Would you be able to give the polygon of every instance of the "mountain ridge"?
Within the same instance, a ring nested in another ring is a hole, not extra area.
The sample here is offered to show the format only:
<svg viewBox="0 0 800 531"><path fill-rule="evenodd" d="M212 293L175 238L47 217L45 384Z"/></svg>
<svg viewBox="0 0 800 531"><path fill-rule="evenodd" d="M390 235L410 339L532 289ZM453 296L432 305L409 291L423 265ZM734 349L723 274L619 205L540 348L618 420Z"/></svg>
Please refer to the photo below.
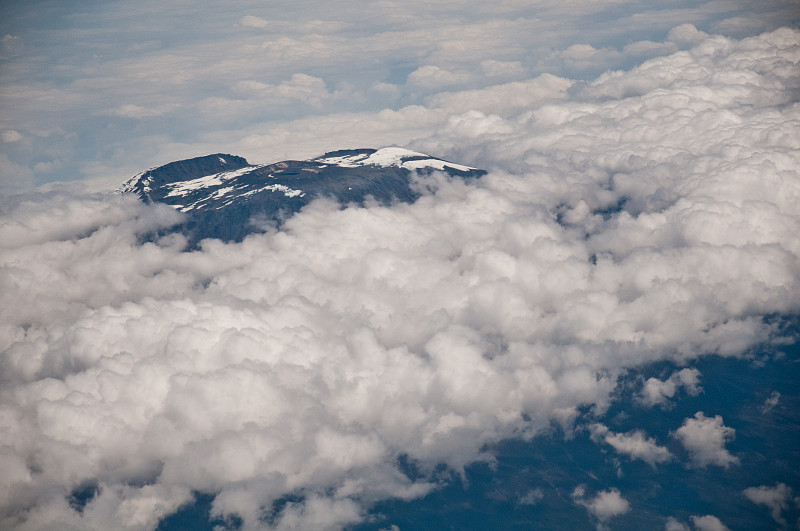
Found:
<svg viewBox="0 0 800 531"><path fill-rule="evenodd" d="M383 204L415 201L421 193L412 185L417 176L441 172L451 178L474 179L486 174L484 170L454 163L425 154L397 147L379 149L365 148L332 151L308 160L289 160L266 164L251 164L243 157L220 153L176 161L139 173L124 183L117 192L135 194L144 202L166 204L186 214L187 220L175 229L185 233L192 245L206 238L218 238L224 241L239 241L270 222L279 225L314 199L322 197L332 198L341 204L362 204L369 197Z"/></svg>

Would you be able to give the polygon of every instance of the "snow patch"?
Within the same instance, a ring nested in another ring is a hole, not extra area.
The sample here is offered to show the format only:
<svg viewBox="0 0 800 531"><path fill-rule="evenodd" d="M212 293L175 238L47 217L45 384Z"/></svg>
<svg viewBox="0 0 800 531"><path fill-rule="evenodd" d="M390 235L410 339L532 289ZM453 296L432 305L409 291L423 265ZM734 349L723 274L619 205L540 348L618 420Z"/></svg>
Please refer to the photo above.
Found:
<svg viewBox="0 0 800 531"><path fill-rule="evenodd" d="M287 197L301 197L305 196L305 192L291 188L285 185L279 184L274 184L254 189L239 193L215 208L219 209L229 205L235 201L264 191L281 192ZM170 205L182 212L186 212L199 209L208 206L210 203L222 198L232 192L238 192L242 187L231 186L218 189L208 196L188 205Z"/></svg>
<svg viewBox="0 0 800 531"><path fill-rule="evenodd" d="M427 155L402 148L392 147L388 148L383 148L376 151L366 159L365 164L375 165L384 167L389 166L400 166L404 158L415 157L429 157Z"/></svg>
<svg viewBox="0 0 800 531"><path fill-rule="evenodd" d="M135 193L137 183L141 180L144 185L143 190L144 192L148 192L152 189L148 186L151 182L151 179L149 178L142 180L142 177L148 172L146 171L137 174L125 182L118 190L119 193Z"/></svg>
<svg viewBox="0 0 800 531"><path fill-rule="evenodd" d="M252 171L258 167L250 166L235 170L213 174L197 178L192 180L166 184L164 188L172 188L166 197L185 196L194 191L213 186L220 186L226 181L240 176Z"/></svg>
<svg viewBox="0 0 800 531"><path fill-rule="evenodd" d="M372 153L364 153L315 159L318 163L342 167L355 167L371 165L382 167L400 167L411 170L416 170L426 168L431 168L443 171L446 167L462 171L469 171L475 169L467 166L447 162L440 159L433 158L428 155L403 148L395 147L381 148ZM411 158L415 160L404 160Z"/></svg>

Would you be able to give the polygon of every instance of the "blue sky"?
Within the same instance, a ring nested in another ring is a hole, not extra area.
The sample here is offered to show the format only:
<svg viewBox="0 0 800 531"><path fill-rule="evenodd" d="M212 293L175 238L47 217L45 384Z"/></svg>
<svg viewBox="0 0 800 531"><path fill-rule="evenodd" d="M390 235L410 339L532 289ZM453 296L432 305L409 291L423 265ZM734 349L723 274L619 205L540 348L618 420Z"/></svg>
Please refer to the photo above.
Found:
<svg viewBox="0 0 800 531"><path fill-rule="evenodd" d="M440 527L504 507L528 522L563 522L590 529L636 528L641 522L670 531L797 527L800 481L797 474L797 316L800 312L800 18L796 2L637 2L553 1L382 2L4 2L0 32L0 528L150 530L195 514L246 529L415 528L415 514L435 514ZM328 150L397 145L489 171L475 182L437 181L438 189L413 204L350 206L316 200L282 226L233 244L210 240L191 251L175 233L150 242L182 219L174 209L108 193L138 171L179 159L219 152L241 155L256 163L320 155ZM459 499L471 484L483 495ZM464 502L465 512L436 512Z"/></svg>

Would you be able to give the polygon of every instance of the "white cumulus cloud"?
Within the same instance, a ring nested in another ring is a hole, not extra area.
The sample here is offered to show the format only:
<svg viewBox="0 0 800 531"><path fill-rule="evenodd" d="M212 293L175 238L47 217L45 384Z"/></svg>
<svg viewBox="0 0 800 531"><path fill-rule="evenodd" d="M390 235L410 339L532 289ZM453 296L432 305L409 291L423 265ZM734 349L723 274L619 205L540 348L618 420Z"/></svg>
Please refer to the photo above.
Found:
<svg viewBox="0 0 800 531"><path fill-rule="evenodd" d="M687 368L679 371L675 371L668 379L663 381L652 377L646 381L641 391L640 399L643 404L648 406L668 404L669 399L673 398L678 390L683 388L688 395L697 396L702 390L699 384L700 380L700 373L697 369L691 368Z"/></svg>
<svg viewBox="0 0 800 531"><path fill-rule="evenodd" d="M413 85L419 86L425 88L437 88L450 85L461 84L469 80L470 76L465 72L455 72L449 71L434 65L423 65L408 75L408 82Z"/></svg>
<svg viewBox="0 0 800 531"><path fill-rule="evenodd" d="M681 442L690 455L693 465L700 467L711 465L726 467L738 463L738 459L726 450L724 445L735 437L735 429L724 426L722 416L707 417L701 412L697 412L694 417L685 419L681 427L674 432L674 436Z"/></svg>
<svg viewBox="0 0 800 531"><path fill-rule="evenodd" d="M138 119L160 116L166 114L179 107L179 104L173 104L153 106L146 106L128 103L106 111L106 114L123 117Z"/></svg>
<svg viewBox="0 0 800 531"><path fill-rule="evenodd" d="M695 531L730 531L728 527L723 524L720 519L712 515L705 515L703 516L691 516L691 520ZM673 517L669 517L665 525L665 531L691 531L691 527L681 522Z"/></svg>
<svg viewBox="0 0 800 531"><path fill-rule="evenodd" d="M658 445L655 439L646 435L645 433L639 430L628 433L615 433L609 430L607 427L600 424L595 424L590 427L593 440L601 441L609 445L619 453L627 455L632 459L640 459L654 467L656 464L666 462L672 459L672 455L667 448Z"/></svg>
<svg viewBox="0 0 800 531"><path fill-rule="evenodd" d="M703 516L692 516L691 518L696 531L730 531L728 527L722 523L720 519L712 515L705 515Z"/></svg>
<svg viewBox="0 0 800 531"><path fill-rule="evenodd" d="M682 523L674 517L669 517L665 525L665 531L691 531L691 529L686 525Z"/></svg>
<svg viewBox="0 0 800 531"><path fill-rule="evenodd" d="M239 24L246 27L259 28L265 28L269 25L269 21L259 17L251 15L247 15L240 19Z"/></svg>
<svg viewBox="0 0 800 531"><path fill-rule="evenodd" d="M20 133L14 130L5 130L0 136L3 142L7 143L11 143L20 141L23 137Z"/></svg>
<svg viewBox="0 0 800 531"><path fill-rule="evenodd" d="M770 510L772 518L780 525L785 526L786 522L781 513L788 507L792 499L792 489L784 483L778 483L773 487L764 485L756 487L750 487L744 490L743 493L747 499L756 504L765 506Z"/></svg>
<svg viewBox="0 0 800 531"><path fill-rule="evenodd" d="M594 517L603 522L630 511L630 503L622 497L619 490L615 488L608 489L598 492L594 498L588 499L585 498L585 490L581 487L577 487L573 493L573 498L577 504L584 506Z"/></svg>

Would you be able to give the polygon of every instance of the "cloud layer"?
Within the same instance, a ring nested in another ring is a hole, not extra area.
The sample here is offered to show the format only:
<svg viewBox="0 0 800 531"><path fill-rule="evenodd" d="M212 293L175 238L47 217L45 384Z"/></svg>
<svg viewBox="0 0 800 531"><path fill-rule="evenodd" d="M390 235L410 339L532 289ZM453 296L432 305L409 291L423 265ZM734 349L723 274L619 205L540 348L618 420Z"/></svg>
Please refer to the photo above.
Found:
<svg viewBox="0 0 800 531"><path fill-rule="evenodd" d="M626 369L659 360L686 362L701 355L739 356L777 332L762 316L797 312L800 299L800 175L800 108L796 103L800 32L784 29L744 40L698 35L697 46L580 84L550 75L436 98L423 105L384 113L388 125L420 120L439 125L435 135L415 141L413 147L491 170L480 182L468 185L434 177L437 190L411 205L341 209L323 200L312 204L281 229L231 245L208 240L200 251L184 253L180 236L141 244L141 236L177 221L175 212L120 198L59 190L13 197L3 202L1 227L0 432L0 528L149 529L199 491L215 493L214 513L242 517L245 529L337 526L357 521L377 499L418 497L436 487L435 467L442 462L455 470L482 458L484 445L507 437L531 437L555 422L570 425L583 409L603 410L612 401L617 379ZM674 432L699 466L736 462L723 446L733 430L711 411L688 419ZM642 433L606 434L602 440L619 451L654 465L668 458L668 452ZM583 503L601 522L631 509L622 492L610 487ZM669 396L665 383L697 391L695 373L677 372L650 395L654 404ZM315 94L327 89L311 78L287 78ZM280 83L243 86L283 98ZM270 515L271 504L289 493L298 499ZM694 521L696 528L714 528L716 518L707 515ZM241 29L257 31L271 26L247 18ZM399 459L414 463L418 475L404 474ZM538 100L524 94L531 86L542 89ZM300 53L286 42L282 54Z"/></svg>
<svg viewBox="0 0 800 531"><path fill-rule="evenodd" d="M627 70L642 61L693 47L710 33L739 38L800 23L799 15L793 0L776 0L754 6L752 2L703 0L677 7L673 1L580 1L494 2L490 8L478 1L402 2L337 1L325 3L280 0L261 5L239 0L221 5L207 1L188 11L182 3L154 1L52 5L39 0L0 6L0 59L3 72L0 160L0 189L13 191L56 180L98 178L110 186L145 168L188 156L220 151L235 152L256 162L309 157L330 149L409 142L434 131L441 121L418 121L413 115L414 108L443 93L485 89L499 83L522 82L544 73L588 81L607 70ZM383 110L406 116L404 122L376 128L375 122L387 123Z"/></svg>

